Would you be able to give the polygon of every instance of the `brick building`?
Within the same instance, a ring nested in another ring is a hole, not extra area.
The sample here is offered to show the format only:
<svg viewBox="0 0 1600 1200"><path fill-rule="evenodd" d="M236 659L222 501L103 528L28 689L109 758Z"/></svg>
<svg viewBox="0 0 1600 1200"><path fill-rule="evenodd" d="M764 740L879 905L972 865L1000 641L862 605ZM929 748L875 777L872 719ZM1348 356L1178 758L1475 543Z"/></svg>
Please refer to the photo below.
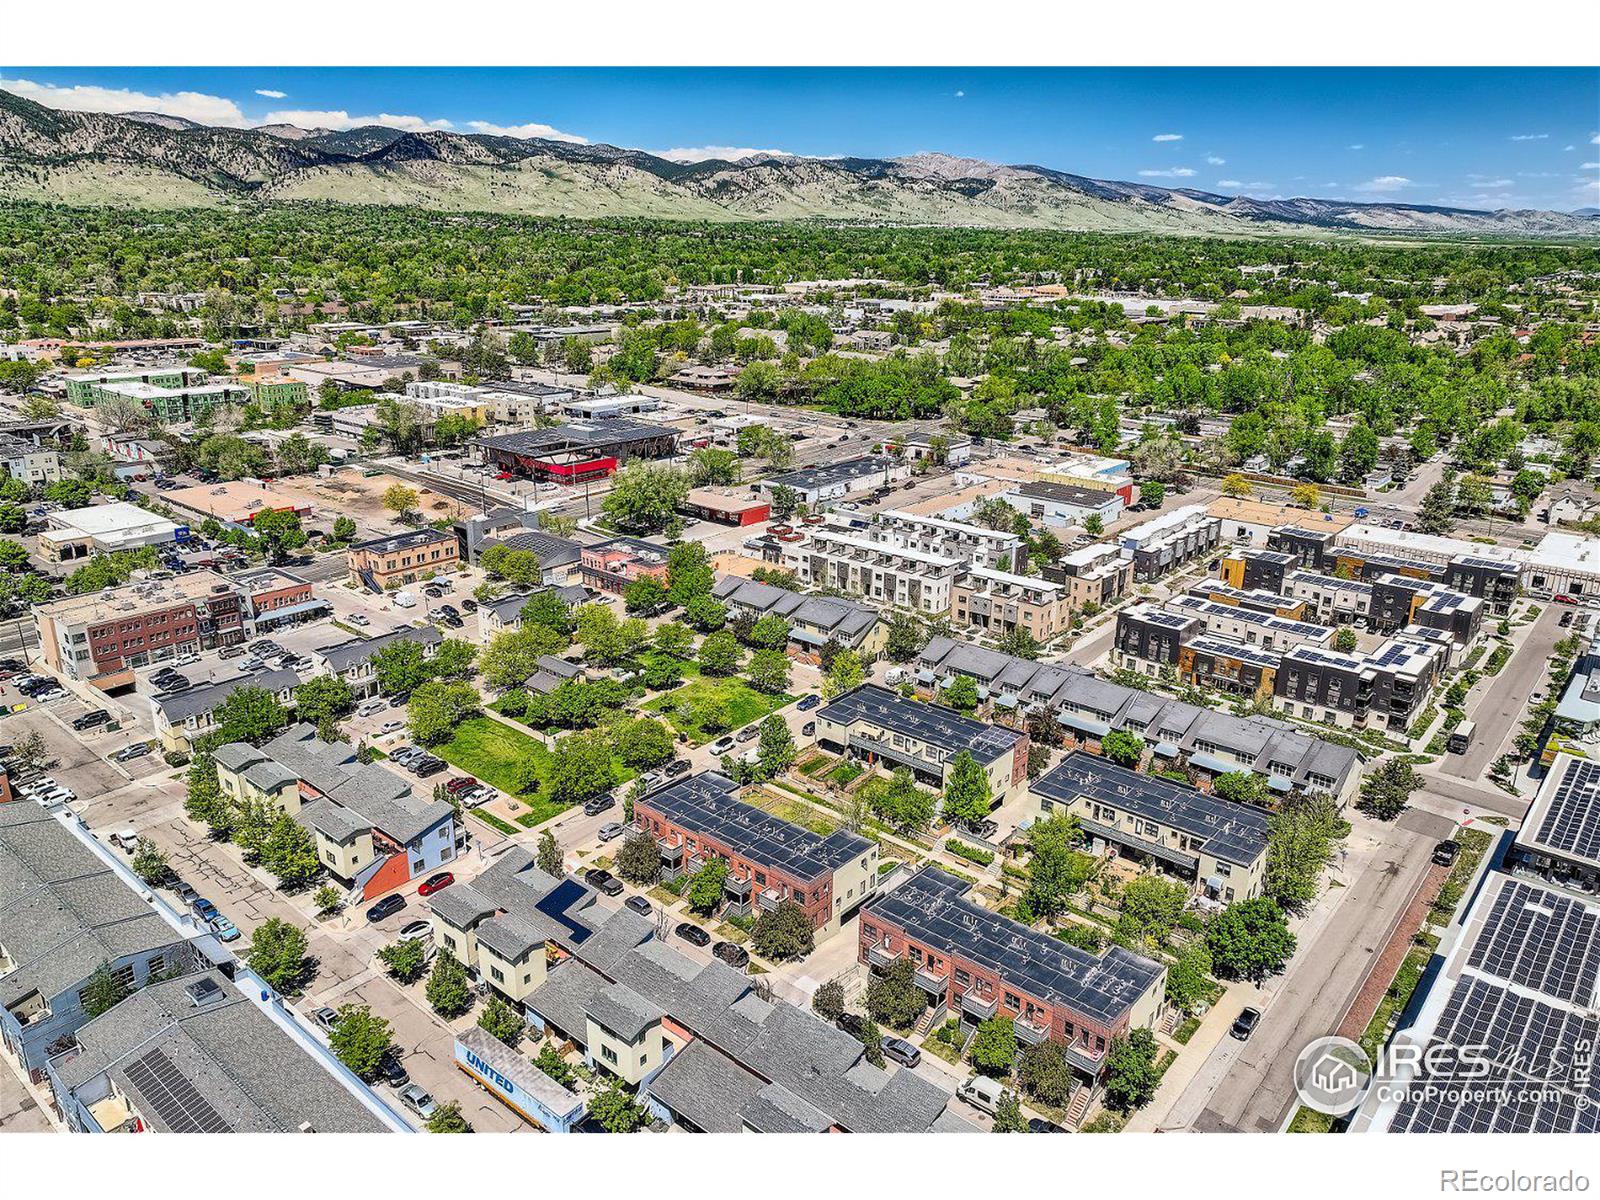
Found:
<svg viewBox="0 0 1600 1200"><path fill-rule="evenodd" d="M421 578L456 569L460 562L460 543L454 531L421 529L351 545L347 551L347 562L352 583L363 584L373 591L384 591L391 587L413 582Z"/></svg>

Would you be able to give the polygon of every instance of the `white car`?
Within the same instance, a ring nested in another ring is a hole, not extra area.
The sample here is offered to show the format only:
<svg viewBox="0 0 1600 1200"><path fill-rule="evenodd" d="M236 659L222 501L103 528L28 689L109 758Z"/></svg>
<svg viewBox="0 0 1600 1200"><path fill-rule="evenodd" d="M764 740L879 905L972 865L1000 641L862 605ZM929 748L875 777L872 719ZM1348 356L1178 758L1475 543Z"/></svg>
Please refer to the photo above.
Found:
<svg viewBox="0 0 1600 1200"><path fill-rule="evenodd" d="M363 702L358 706L357 713L362 716L370 716L382 711L387 707L387 703L382 699L374 698Z"/></svg>
<svg viewBox="0 0 1600 1200"><path fill-rule="evenodd" d="M364 627L370 624L369 620L364 614L356 613L349 616L348 620L351 624Z"/></svg>
<svg viewBox="0 0 1600 1200"><path fill-rule="evenodd" d="M399 720L391 720L384 723L380 728L379 733L386 734L396 732L404 727L404 722Z"/></svg>

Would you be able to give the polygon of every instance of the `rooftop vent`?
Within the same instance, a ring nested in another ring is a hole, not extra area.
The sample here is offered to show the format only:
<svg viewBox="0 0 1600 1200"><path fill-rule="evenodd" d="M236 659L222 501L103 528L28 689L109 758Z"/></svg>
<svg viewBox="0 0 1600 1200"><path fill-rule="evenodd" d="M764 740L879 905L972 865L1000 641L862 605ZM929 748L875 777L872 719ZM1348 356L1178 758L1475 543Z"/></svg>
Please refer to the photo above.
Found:
<svg viewBox="0 0 1600 1200"><path fill-rule="evenodd" d="M220 1001L224 996L223 990L216 981L208 977L204 977L186 986L184 990L193 1008L203 1008Z"/></svg>

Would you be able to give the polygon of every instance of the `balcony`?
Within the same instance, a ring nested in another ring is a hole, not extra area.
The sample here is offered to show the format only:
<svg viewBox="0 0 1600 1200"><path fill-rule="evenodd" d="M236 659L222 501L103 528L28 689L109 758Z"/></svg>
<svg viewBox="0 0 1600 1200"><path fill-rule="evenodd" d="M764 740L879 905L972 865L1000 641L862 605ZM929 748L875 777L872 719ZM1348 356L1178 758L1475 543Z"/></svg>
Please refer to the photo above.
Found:
<svg viewBox="0 0 1600 1200"><path fill-rule="evenodd" d="M1070 1065L1092 1077L1098 1077L1103 1065L1104 1052L1096 1053L1079 1042L1066 1044L1065 1056Z"/></svg>
<svg viewBox="0 0 1600 1200"><path fill-rule="evenodd" d="M757 903L763 912L771 912L776 910L782 901L782 895L774 888L768 888L761 892L757 898Z"/></svg>
<svg viewBox="0 0 1600 1200"><path fill-rule="evenodd" d="M944 997L948 989L949 979L934 973L923 967L918 967L914 973L914 983L931 996L938 998Z"/></svg>
<svg viewBox="0 0 1600 1200"><path fill-rule="evenodd" d="M1014 1021L1014 1032L1017 1040L1026 1045L1037 1045L1049 1039L1049 1029L1026 1018L1019 1018Z"/></svg>
<svg viewBox="0 0 1600 1200"><path fill-rule="evenodd" d="M748 901L752 890L753 884L751 879L747 877L741 878L729 876L724 883L724 892L730 899Z"/></svg>
<svg viewBox="0 0 1600 1200"><path fill-rule="evenodd" d="M886 945L878 944L868 948L867 957L870 965L883 970L889 970L901 957L899 953L892 950Z"/></svg>
<svg viewBox="0 0 1600 1200"><path fill-rule="evenodd" d="M664 863L674 864L682 861L684 850L682 843L670 842L665 838L657 838L658 851Z"/></svg>
<svg viewBox="0 0 1600 1200"><path fill-rule="evenodd" d="M986 999L975 992L970 991L960 996L960 1005L962 1010L980 1020L988 1020L994 1016L998 1007L998 999L993 997Z"/></svg>

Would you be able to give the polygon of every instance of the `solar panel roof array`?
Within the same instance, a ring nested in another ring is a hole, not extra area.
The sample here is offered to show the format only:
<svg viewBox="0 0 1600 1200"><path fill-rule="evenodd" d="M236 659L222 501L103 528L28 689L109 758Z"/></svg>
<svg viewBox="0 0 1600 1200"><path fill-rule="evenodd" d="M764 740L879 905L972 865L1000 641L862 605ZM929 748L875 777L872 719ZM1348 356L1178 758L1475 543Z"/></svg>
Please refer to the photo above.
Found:
<svg viewBox="0 0 1600 1200"><path fill-rule="evenodd" d="M124 1070L129 1082L141 1095L154 1113L170 1131L180 1133L210 1133L231 1132L232 1128L208 1101L204 1099L186 1076L177 1069L161 1048L156 1047L125 1065Z"/></svg>
<svg viewBox="0 0 1600 1200"><path fill-rule="evenodd" d="M903 698L894 692L875 684L866 684L837 698L818 711L817 718L848 727L858 722L866 722L938 748L952 755L968 750L981 764L987 764L1013 748L1022 737L1017 731L984 723L944 708Z"/></svg>
<svg viewBox="0 0 1600 1200"><path fill-rule="evenodd" d="M1600 763L1561 754L1547 776L1518 836L1518 843L1592 862L1600 862Z"/></svg>
<svg viewBox="0 0 1600 1200"><path fill-rule="evenodd" d="M979 906L965 896L967 884L931 865L869 904L863 920L879 919L900 929L917 942L999 974L1006 982L1038 999L1061 1005L1103 1025L1114 1025L1164 974L1162 965L1117 946L1097 956Z"/></svg>
<svg viewBox="0 0 1600 1200"><path fill-rule="evenodd" d="M1600 968L1600 912L1578 900L1514 880L1504 884L1494 902L1484 930L1469 952L1468 965L1557 999L1587 1003L1594 994L1597 972Z"/></svg>
<svg viewBox="0 0 1600 1200"><path fill-rule="evenodd" d="M676 826L713 839L750 862L778 868L801 880L812 880L873 848L870 840L841 829L824 837L737 799L737 785L718 772L705 772L658 791L636 803L646 809L654 809Z"/></svg>

